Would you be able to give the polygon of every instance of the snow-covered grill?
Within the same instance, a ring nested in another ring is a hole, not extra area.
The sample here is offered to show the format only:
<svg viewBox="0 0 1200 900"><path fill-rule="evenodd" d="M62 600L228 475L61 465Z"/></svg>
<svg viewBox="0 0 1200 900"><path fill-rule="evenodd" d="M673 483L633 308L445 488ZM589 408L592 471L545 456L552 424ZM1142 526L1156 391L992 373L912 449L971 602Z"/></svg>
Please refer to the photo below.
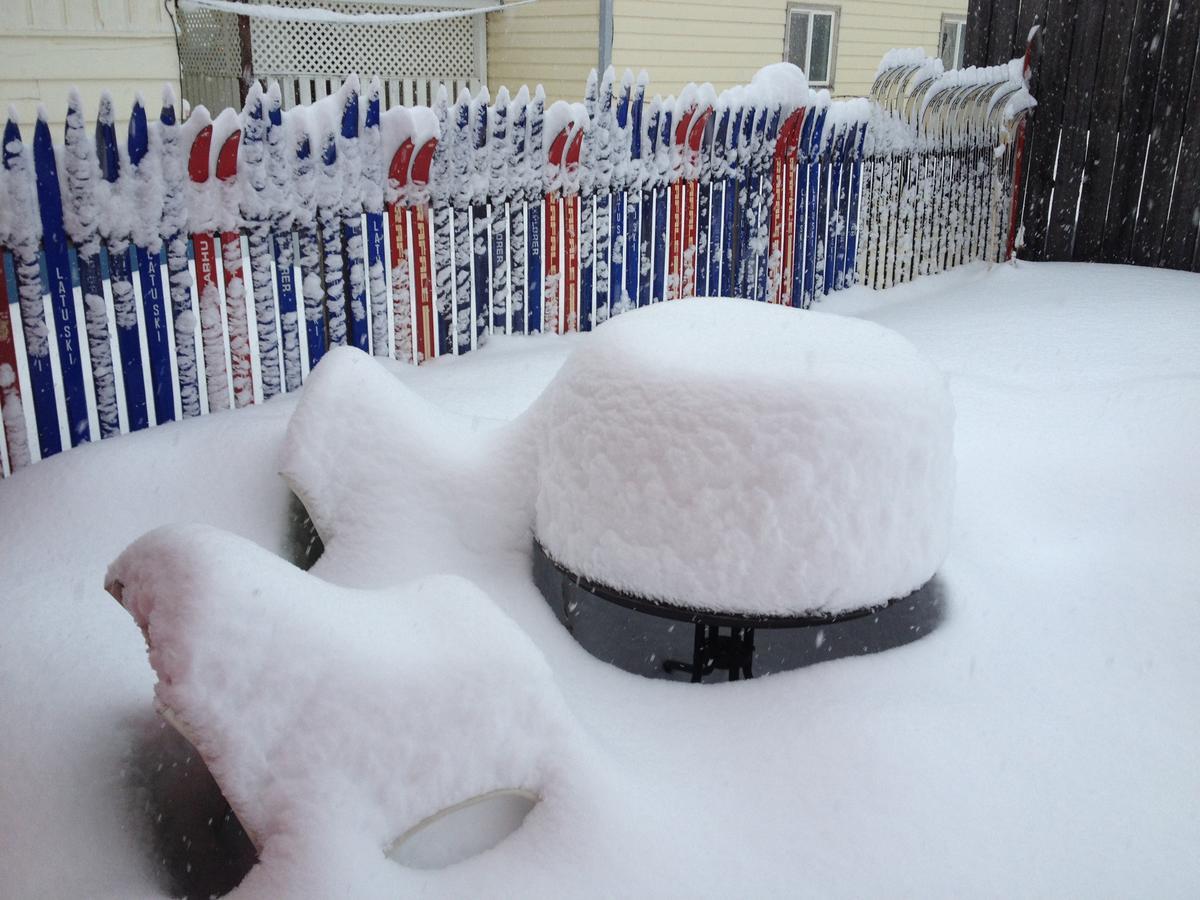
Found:
<svg viewBox="0 0 1200 900"><path fill-rule="evenodd" d="M866 321L737 300L695 300L653 307L613 321L573 354L538 405L543 416L534 530L541 587L563 623L594 653L635 671L688 674L694 682L718 669L734 678L752 675L757 659L769 671L863 649L881 649L919 637L940 618L941 601L930 581L947 553L954 488L952 404L942 375L901 336ZM693 623L690 656L679 647L676 624ZM755 631L787 629L757 647Z"/></svg>

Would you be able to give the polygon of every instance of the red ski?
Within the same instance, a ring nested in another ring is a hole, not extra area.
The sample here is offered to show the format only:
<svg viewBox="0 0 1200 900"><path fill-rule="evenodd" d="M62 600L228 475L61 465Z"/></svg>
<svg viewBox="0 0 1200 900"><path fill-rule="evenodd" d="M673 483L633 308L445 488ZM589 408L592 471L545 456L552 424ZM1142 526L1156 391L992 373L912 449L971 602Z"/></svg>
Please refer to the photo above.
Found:
<svg viewBox="0 0 1200 900"><path fill-rule="evenodd" d="M795 214L794 207L797 177L798 145L806 109L800 107L791 114L779 130L774 154L772 180L773 187L768 258L768 302L788 303L794 263Z"/></svg>
<svg viewBox="0 0 1200 900"><path fill-rule="evenodd" d="M419 363L437 356L437 332L433 301L433 288L429 258L428 211L426 204L403 205L398 201L390 205L392 265L392 290L395 327L395 350L397 359L414 361L414 331L416 358ZM389 172L389 179L399 185L402 193L411 184L423 186L428 183L430 168L437 141L430 138L415 154L412 139L406 139L394 155Z"/></svg>
<svg viewBox="0 0 1200 900"><path fill-rule="evenodd" d="M545 238L544 257L544 275L543 332L561 333L561 323L564 318L561 314L562 300L561 282L563 241L562 229L563 209L563 199L560 193L550 192L545 195L544 206ZM552 139L547 152L548 165L558 168L563 165L571 123L567 122L563 129Z"/></svg>
<svg viewBox="0 0 1200 900"><path fill-rule="evenodd" d="M25 427L25 421L20 389L15 341L10 316L10 308L6 281L0 264L0 419L3 423L3 431L6 443L9 470L14 471L30 463L31 459ZM4 472L0 469L0 478Z"/></svg>
<svg viewBox="0 0 1200 900"><path fill-rule="evenodd" d="M197 289L202 335L202 344L209 411L223 410L229 408L229 395L225 364L222 318L216 259L216 251L212 234L196 233L192 237ZM209 160L213 128L207 124L195 137L190 151L188 168L190 180L196 184L206 184L209 179Z"/></svg>
<svg viewBox="0 0 1200 900"><path fill-rule="evenodd" d="M564 313L560 321L560 333L579 330L580 303L579 239L580 197L576 192L564 196L563 242L564 246L563 286L563 305ZM566 153L565 166L569 170L578 166L582 148L583 128L575 130Z"/></svg>
<svg viewBox="0 0 1200 900"><path fill-rule="evenodd" d="M240 408L254 403L254 388L248 320L245 298L245 286L240 235L237 231L224 231L220 236L226 295L226 311L235 407ZM241 134L240 130L234 130L225 140L219 151L216 164L216 176L219 181L230 183L236 178L238 149Z"/></svg>

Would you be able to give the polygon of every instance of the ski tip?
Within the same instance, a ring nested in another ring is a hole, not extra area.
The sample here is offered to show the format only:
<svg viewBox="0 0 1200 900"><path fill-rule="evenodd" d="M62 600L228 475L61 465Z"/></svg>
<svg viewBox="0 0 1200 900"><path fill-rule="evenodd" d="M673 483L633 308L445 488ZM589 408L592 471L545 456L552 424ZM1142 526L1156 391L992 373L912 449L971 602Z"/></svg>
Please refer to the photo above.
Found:
<svg viewBox="0 0 1200 900"><path fill-rule="evenodd" d="M97 121L100 126L111 126L114 122L114 107L112 95L108 90L102 90L99 99L97 114Z"/></svg>
<svg viewBox="0 0 1200 900"><path fill-rule="evenodd" d="M83 108L82 98L79 88L75 85L70 85L67 91L67 101L68 113L73 110L77 112L81 112Z"/></svg>
<svg viewBox="0 0 1200 900"><path fill-rule="evenodd" d="M505 113L511 101L510 94L506 86L501 86L497 92L495 100L495 104L499 113L502 109Z"/></svg>
<svg viewBox="0 0 1200 900"><path fill-rule="evenodd" d="M636 82L638 87L643 90L647 87L650 81L650 77L648 71L644 69L641 69L637 77Z"/></svg>
<svg viewBox="0 0 1200 900"><path fill-rule="evenodd" d="M163 84L161 92L161 101L163 107L174 107L176 103L176 98L173 86L168 82Z"/></svg>
<svg viewBox="0 0 1200 900"><path fill-rule="evenodd" d="M534 93L534 99L538 102L544 104L546 94L543 85L539 83L536 87Z"/></svg>
<svg viewBox="0 0 1200 900"><path fill-rule="evenodd" d="M38 126L47 125L49 116L44 104L39 103L36 108L36 118Z"/></svg>
<svg viewBox="0 0 1200 900"><path fill-rule="evenodd" d="M527 85L522 85L513 100L513 104L516 106L524 106L528 105L530 98L530 92Z"/></svg>

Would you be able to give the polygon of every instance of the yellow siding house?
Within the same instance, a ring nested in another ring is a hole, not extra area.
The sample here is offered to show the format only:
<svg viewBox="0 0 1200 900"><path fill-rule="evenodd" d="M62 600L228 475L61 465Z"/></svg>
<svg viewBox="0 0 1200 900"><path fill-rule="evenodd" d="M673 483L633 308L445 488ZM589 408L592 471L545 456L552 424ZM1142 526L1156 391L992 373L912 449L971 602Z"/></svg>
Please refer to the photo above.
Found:
<svg viewBox="0 0 1200 900"><path fill-rule="evenodd" d="M493 90L504 84L543 83L549 99L579 99L589 70L611 64L618 69L648 70L655 92L675 92L688 81L711 82L718 89L745 82L763 65L789 59L804 69L813 85L828 87L837 97L866 94L882 54L894 47L922 47L931 54L941 54L949 66L960 63L968 0L844 0L834 3L781 0L686 0L540 0L532 4L488 15L488 80Z"/></svg>

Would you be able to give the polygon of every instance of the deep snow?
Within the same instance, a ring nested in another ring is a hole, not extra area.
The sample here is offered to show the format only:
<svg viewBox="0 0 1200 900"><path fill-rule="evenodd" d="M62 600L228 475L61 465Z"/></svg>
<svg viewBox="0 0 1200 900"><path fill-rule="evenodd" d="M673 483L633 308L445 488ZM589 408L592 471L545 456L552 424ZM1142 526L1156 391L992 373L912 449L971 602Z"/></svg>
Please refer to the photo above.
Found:
<svg viewBox="0 0 1200 900"><path fill-rule="evenodd" d="M448 541L422 568L469 577L498 602L544 653L568 706L595 746L593 780L558 805L540 804L517 832L490 852L441 872L394 871L356 890L446 895L951 896L1194 896L1200 884L1200 770L1193 758L1200 736L1200 479L1193 460L1200 441L1200 276L1104 265L1022 264L1015 268L973 266L879 294L859 289L828 300L824 310L859 315L901 332L948 375L957 413L958 484L951 552L942 570L951 615L937 632L904 648L741 683L702 687L636 678L590 658L560 627L529 579L527 558L508 550L459 551ZM288 490L275 472L293 398L176 424L66 452L0 483L0 892L6 896L156 896L160 893L122 774L135 733L152 713L153 677L139 630L101 586L107 565L132 539L166 522L205 522L236 532L277 553L288 553ZM490 429L519 413L584 336L501 339L481 353L396 372L413 390L472 429ZM330 886L313 875L364 872L336 833L326 843L279 854L252 879L262 895Z"/></svg>

